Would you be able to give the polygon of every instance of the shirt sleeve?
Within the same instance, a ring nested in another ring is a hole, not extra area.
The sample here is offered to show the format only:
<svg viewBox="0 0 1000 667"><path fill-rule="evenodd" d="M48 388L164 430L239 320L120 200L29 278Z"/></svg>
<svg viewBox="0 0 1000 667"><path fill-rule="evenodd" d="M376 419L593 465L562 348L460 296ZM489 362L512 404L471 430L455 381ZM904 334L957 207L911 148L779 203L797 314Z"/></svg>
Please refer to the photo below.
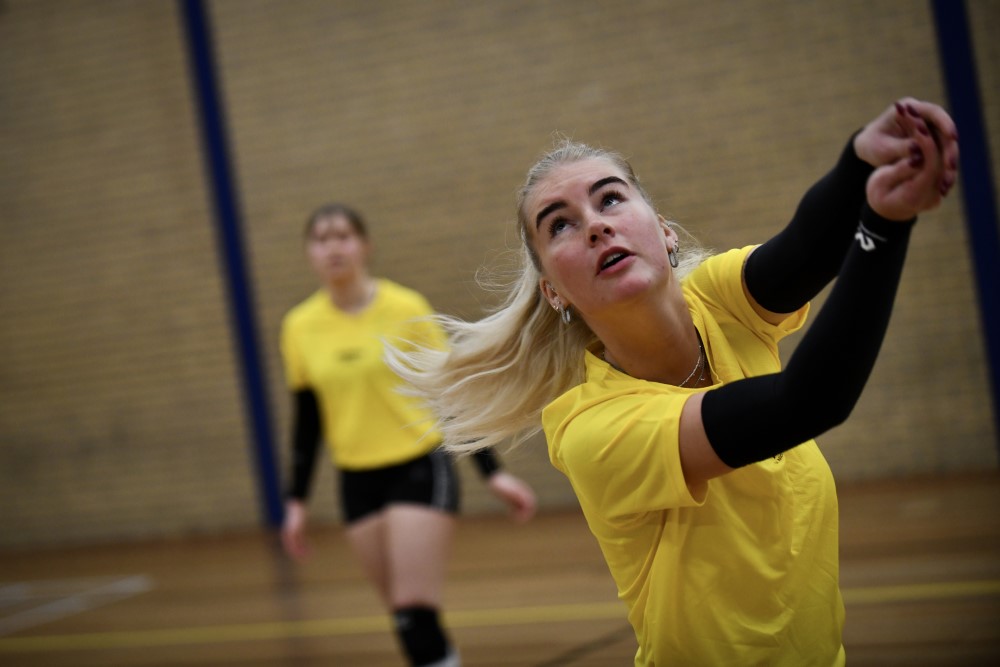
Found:
<svg viewBox="0 0 1000 667"><path fill-rule="evenodd" d="M446 337L440 325L435 321L431 315L424 315L416 318L409 323L409 328L411 335L410 340L422 347L441 350L446 349Z"/></svg>
<svg viewBox="0 0 1000 667"><path fill-rule="evenodd" d="M286 383L289 389L296 391L306 388L309 384L303 356L294 336L294 327L287 317L282 324L280 335L280 349Z"/></svg>
<svg viewBox="0 0 1000 667"><path fill-rule="evenodd" d="M401 334L393 343L407 348L413 345L432 349L443 350L447 348L447 338L445 332L435 318L435 313L429 302L421 296L415 294L411 311L402 329Z"/></svg>
<svg viewBox="0 0 1000 667"><path fill-rule="evenodd" d="M783 338L799 329L805 324L809 311L808 303L790 314L778 325L772 324L759 317L748 299L743 287L743 268L747 258L757 246L747 246L717 255L707 260L688 277L683 286L708 307L725 314L762 339L775 345Z"/></svg>
<svg viewBox="0 0 1000 667"><path fill-rule="evenodd" d="M679 423L682 408L690 393L631 392L614 394L589 404L584 400L566 412L560 398L546 409L550 420L556 412L563 411L567 416L553 424L551 432L547 431L554 464L567 475L587 515L600 517L609 522L626 521L638 514L681 507L700 505L704 500L704 485L693 496L684 479L679 456Z"/></svg>

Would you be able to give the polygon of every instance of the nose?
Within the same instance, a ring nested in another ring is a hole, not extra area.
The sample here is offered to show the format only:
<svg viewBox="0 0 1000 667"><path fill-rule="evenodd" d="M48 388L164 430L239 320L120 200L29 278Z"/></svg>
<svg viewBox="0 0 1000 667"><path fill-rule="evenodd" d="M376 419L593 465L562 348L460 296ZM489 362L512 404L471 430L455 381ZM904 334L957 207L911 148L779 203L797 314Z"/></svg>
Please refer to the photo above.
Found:
<svg viewBox="0 0 1000 667"><path fill-rule="evenodd" d="M615 237L615 229L610 223L599 215L590 215L588 222L588 238L591 244L596 244L602 237L611 238Z"/></svg>

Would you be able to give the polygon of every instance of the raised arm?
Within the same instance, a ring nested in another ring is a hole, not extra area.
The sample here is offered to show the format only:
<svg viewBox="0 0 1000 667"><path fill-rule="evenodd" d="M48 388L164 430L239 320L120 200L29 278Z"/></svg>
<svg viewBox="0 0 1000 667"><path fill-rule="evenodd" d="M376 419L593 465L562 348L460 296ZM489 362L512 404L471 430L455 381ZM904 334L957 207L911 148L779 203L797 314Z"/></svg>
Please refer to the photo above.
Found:
<svg viewBox="0 0 1000 667"><path fill-rule="evenodd" d="M690 487L749 463L764 460L808 440L843 422L852 410L871 372L887 327L915 215L935 207L940 201L944 159L930 133L917 132L914 139L920 150L875 170L866 182L867 204L863 206L848 246L839 277L824 306L782 373L745 379L690 397L683 410L680 428L681 464Z"/></svg>
<svg viewBox="0 0 1000 667"><path fill-rule="evenodd" d="M933 138L935 152L940 155L941 169L934 179L935 186L922 195L928 200L920 210L927 210L930 200L945 195L955 182L958 149L956 131L948 114L938 105L906 98L893 104L851 138L834 168L807 191L789 224L750 255L744 269L744 284L747 294L758 313L768 321L777 322L815 297L840 271L857 225L857 216L865 199L865 185L874 168L904 160L920 161L924 158L923 149L916 137Z"/></svg>

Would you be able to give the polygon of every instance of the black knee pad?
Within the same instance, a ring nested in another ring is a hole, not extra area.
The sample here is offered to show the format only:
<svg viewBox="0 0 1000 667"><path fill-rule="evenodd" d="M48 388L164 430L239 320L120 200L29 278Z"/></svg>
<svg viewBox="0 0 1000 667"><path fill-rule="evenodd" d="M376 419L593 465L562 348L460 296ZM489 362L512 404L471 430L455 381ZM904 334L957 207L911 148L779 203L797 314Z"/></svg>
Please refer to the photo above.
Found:
<svg viewBox="0 0 1000 667"><path fill-rule="evenodd" d="M448 655L449 643L439 623L437 610L431 607L421 606L412 606L395 610L393 616L396 632L411 663L415 667L431 664L444 659Z"/></svg>

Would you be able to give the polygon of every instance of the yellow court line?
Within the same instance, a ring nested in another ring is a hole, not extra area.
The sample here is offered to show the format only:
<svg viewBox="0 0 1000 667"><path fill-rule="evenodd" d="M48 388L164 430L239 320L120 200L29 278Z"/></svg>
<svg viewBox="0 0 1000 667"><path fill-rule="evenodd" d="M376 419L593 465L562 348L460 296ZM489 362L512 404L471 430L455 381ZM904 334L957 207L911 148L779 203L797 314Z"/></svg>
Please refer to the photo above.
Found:
<svg viewBox="0 0 1000 667"><path fill-rule="evenodd" d="M943 582L903 585L863 587L842 590L845 604L875 604L893 602L932 600L954 598L986 596L1000 594L1000 580L982 580L976 581Z"/></svg>
<svg viewBox="0 0 1000 667"><path fill-rule="evenodd" d="M325 637L389 632L391 628L387 615L365 617L207 626L199 627L0 638L0 653L50 652L82 650L149 647L311 637ZM624 619L626 614L624 604L616 602L537 606L445 612L448 627L482 627L581 620ZM1000 595L1000 580L971 581L849 588L842 591L846 605L855 605Z"/></svg>
<svg viewBox="0 0 1000 667"><path fill-rule="evenodd" d="M186 644L206 644L258 640L347 635L387 632L391 629L386 615L333 619L222 625L181 628L173 628L133 631L120 631L8 638L0 639L0 653L11 652L66 651L92 649L168 646Z"/></svg>

